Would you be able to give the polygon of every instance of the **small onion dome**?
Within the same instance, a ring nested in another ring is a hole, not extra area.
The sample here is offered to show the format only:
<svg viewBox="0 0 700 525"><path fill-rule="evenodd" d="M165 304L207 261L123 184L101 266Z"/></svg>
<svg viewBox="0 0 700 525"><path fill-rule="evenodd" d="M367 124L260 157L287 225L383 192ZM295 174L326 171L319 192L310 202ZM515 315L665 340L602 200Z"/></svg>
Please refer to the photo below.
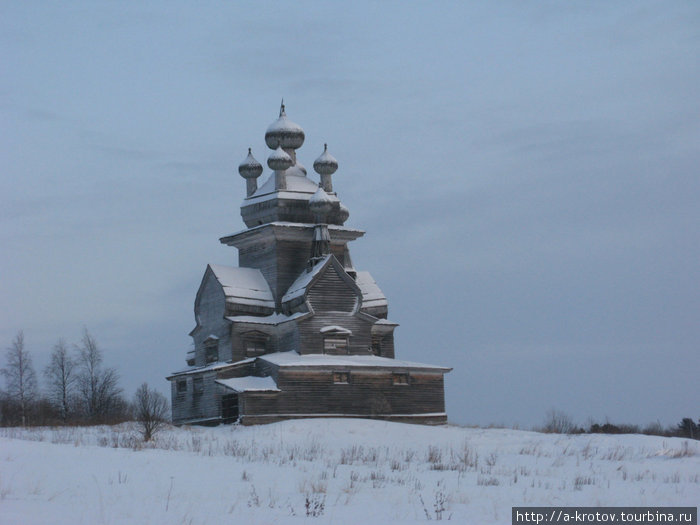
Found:
<svg viewBox="0 0 700 525"><path fill-rule="evenodd" d="M311 211L315 214L321 216L327 215L332 209L332 201L328 194L319 185L319 187L312 197L309 200L309 206Z"/></svg>
<svg viewBox="0 0 700 525"><path fill-rule="evenodd" d="M332 175L338 168L338 162L332 155L328 153L327 148L327 144L324 144L324 150L322 154L315 160L313 165L314 169L318 174L323 175Z"/></svg>
<svg viewBox="0 0 700 525"><path fill-rule="evenodd" d="M261 164L253 157L252 153L251 148L248 148L248 154L246 158L238 167L239 174L246 179L254 179L258 177L262 174L263 168Z"/></svg>
<svg viewBox="0 0 700 525"><path fill-rule="evenodd" d="M284 102L281 106L279 118L269 126L265 134L265 140L267 145L270 149L274 149L280 146L286 149L297 149L302 146L305 136L303 129L297 124L288 119L286 116Z"/></svg>
<svg viewBox="0 0 700 525"><path fill-rule="evenodd" d="M348 208L341 203L339 206L339 210L338 217L341 223L344 223L349 217L350 213Z"/></svg>
<svg viewBox="0 0 700 525"><path fill-rule="evenodd" d="M267 160L267 163L270 169L277 171L284 171L293 165L293 161L291 157L283 150L281 146L278 146L270 155Z"/></svg>

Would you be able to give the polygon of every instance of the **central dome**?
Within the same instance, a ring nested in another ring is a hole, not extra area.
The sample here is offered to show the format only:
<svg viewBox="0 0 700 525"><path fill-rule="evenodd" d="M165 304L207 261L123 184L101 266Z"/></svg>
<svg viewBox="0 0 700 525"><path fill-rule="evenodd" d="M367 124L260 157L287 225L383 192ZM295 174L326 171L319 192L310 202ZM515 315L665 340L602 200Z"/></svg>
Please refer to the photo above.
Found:
<svg viewBox="0 0 700 525"><path fill-rule="evenodd" d="M302 146L305 136L303 129L297 124L288 119L285 112L285 107L282 102L279 118L269 126L265 134L265 139L267 146L271 149L276 149L280 146L284 149L297 149Z"/></svg>

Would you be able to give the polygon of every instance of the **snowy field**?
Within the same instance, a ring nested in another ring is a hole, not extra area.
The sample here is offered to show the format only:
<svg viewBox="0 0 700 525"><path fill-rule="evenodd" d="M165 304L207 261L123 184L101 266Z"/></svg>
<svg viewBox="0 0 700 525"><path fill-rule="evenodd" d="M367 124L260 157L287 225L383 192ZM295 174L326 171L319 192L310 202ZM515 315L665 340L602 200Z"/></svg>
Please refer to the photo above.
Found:
<svg viewBox="0 0 700 525"><path fill-rule="evenodd" d="M134 426L78 428L0 429L0 524L9 524L261 524L331 523L336 524L401 524L445 519L458 523L510 523L511 506L696 506L700 500L700 443L681 439L631 435L555 435L504 429L474 429L449 426L431 427L363 420L294 420L258 427L225 426L214 428L169 428L158 434L152 444L142 448Z"/></svg>

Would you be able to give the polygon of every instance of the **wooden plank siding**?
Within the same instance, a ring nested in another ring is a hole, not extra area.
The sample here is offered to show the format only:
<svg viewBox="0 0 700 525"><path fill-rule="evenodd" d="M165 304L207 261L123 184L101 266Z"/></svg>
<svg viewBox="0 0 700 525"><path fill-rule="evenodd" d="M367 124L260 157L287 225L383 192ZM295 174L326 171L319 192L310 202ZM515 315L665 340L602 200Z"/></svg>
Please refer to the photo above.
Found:
<svg viewBox="0 0 700 525"><path fill-rule="evenodd" d="M172 416L174 424L198 422L205 423L211 421L216 422L220 417L220 401L219 390L215 381L217 374L214 370L202 374L185 376L171 380L172 404ZM184 379L187 383L187 389L185 393L177 393L177 382ZM200 393L195 393L194 388L195 382L201 379L202 390Z"/></svg>
<svg viewBox="0 0 700 525"><path fill-rule="evenodd" d="M224 320L226 305L226 299L222 287L212 272L208 268L195 307L195 314L197 322L197 327L191 334L195 348L195 366L203 366L207 364L203 341L212 335L218 338L218 361L226 361L232 358L232 352L229 322Z"/></svg>
<svg viewBox="0 0 700 525"><path fill-rule="evenodd" d="M442 373L409 372L409 385L398 385L393 383L395 369L363 369L347 368L315 370L282 369L278 370L276 381L281 391L273 393L247 392L242 395L241 420L243 425L296 417L325 416L361 417L436 423L444 423L444 382ZM334 383L333 371L343 371L348 373L348 383Z"/></svg>
<svg viewBox="0 0 700 525"><path fill-rule="evenodd" d="M324 353L324 337L320 330L327 326L337 325L352 331L349 340L348 353L355 355L369 355L371 351L371 333L372 321L358 316L332 312L322 312L299 322L300 354L319 353Z"/></svg>

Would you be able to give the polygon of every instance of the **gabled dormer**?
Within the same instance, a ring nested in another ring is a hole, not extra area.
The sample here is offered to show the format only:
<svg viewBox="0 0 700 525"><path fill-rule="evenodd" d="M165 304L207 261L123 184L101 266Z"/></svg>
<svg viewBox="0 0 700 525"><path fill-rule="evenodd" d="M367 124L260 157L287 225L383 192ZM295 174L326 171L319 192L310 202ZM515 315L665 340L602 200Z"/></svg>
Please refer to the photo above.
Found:
<svg viewBox="0 0 700 525"><path fill-rule="evenodd" d="M340 314L351 315L359 311L362 303L362 292L353 279L345 270L339 261L331 254L327 254L314 266L306 270L296 279L282 299L282 308L285 313L306 312L317 314L327 313L331 312Z"/></svg>

